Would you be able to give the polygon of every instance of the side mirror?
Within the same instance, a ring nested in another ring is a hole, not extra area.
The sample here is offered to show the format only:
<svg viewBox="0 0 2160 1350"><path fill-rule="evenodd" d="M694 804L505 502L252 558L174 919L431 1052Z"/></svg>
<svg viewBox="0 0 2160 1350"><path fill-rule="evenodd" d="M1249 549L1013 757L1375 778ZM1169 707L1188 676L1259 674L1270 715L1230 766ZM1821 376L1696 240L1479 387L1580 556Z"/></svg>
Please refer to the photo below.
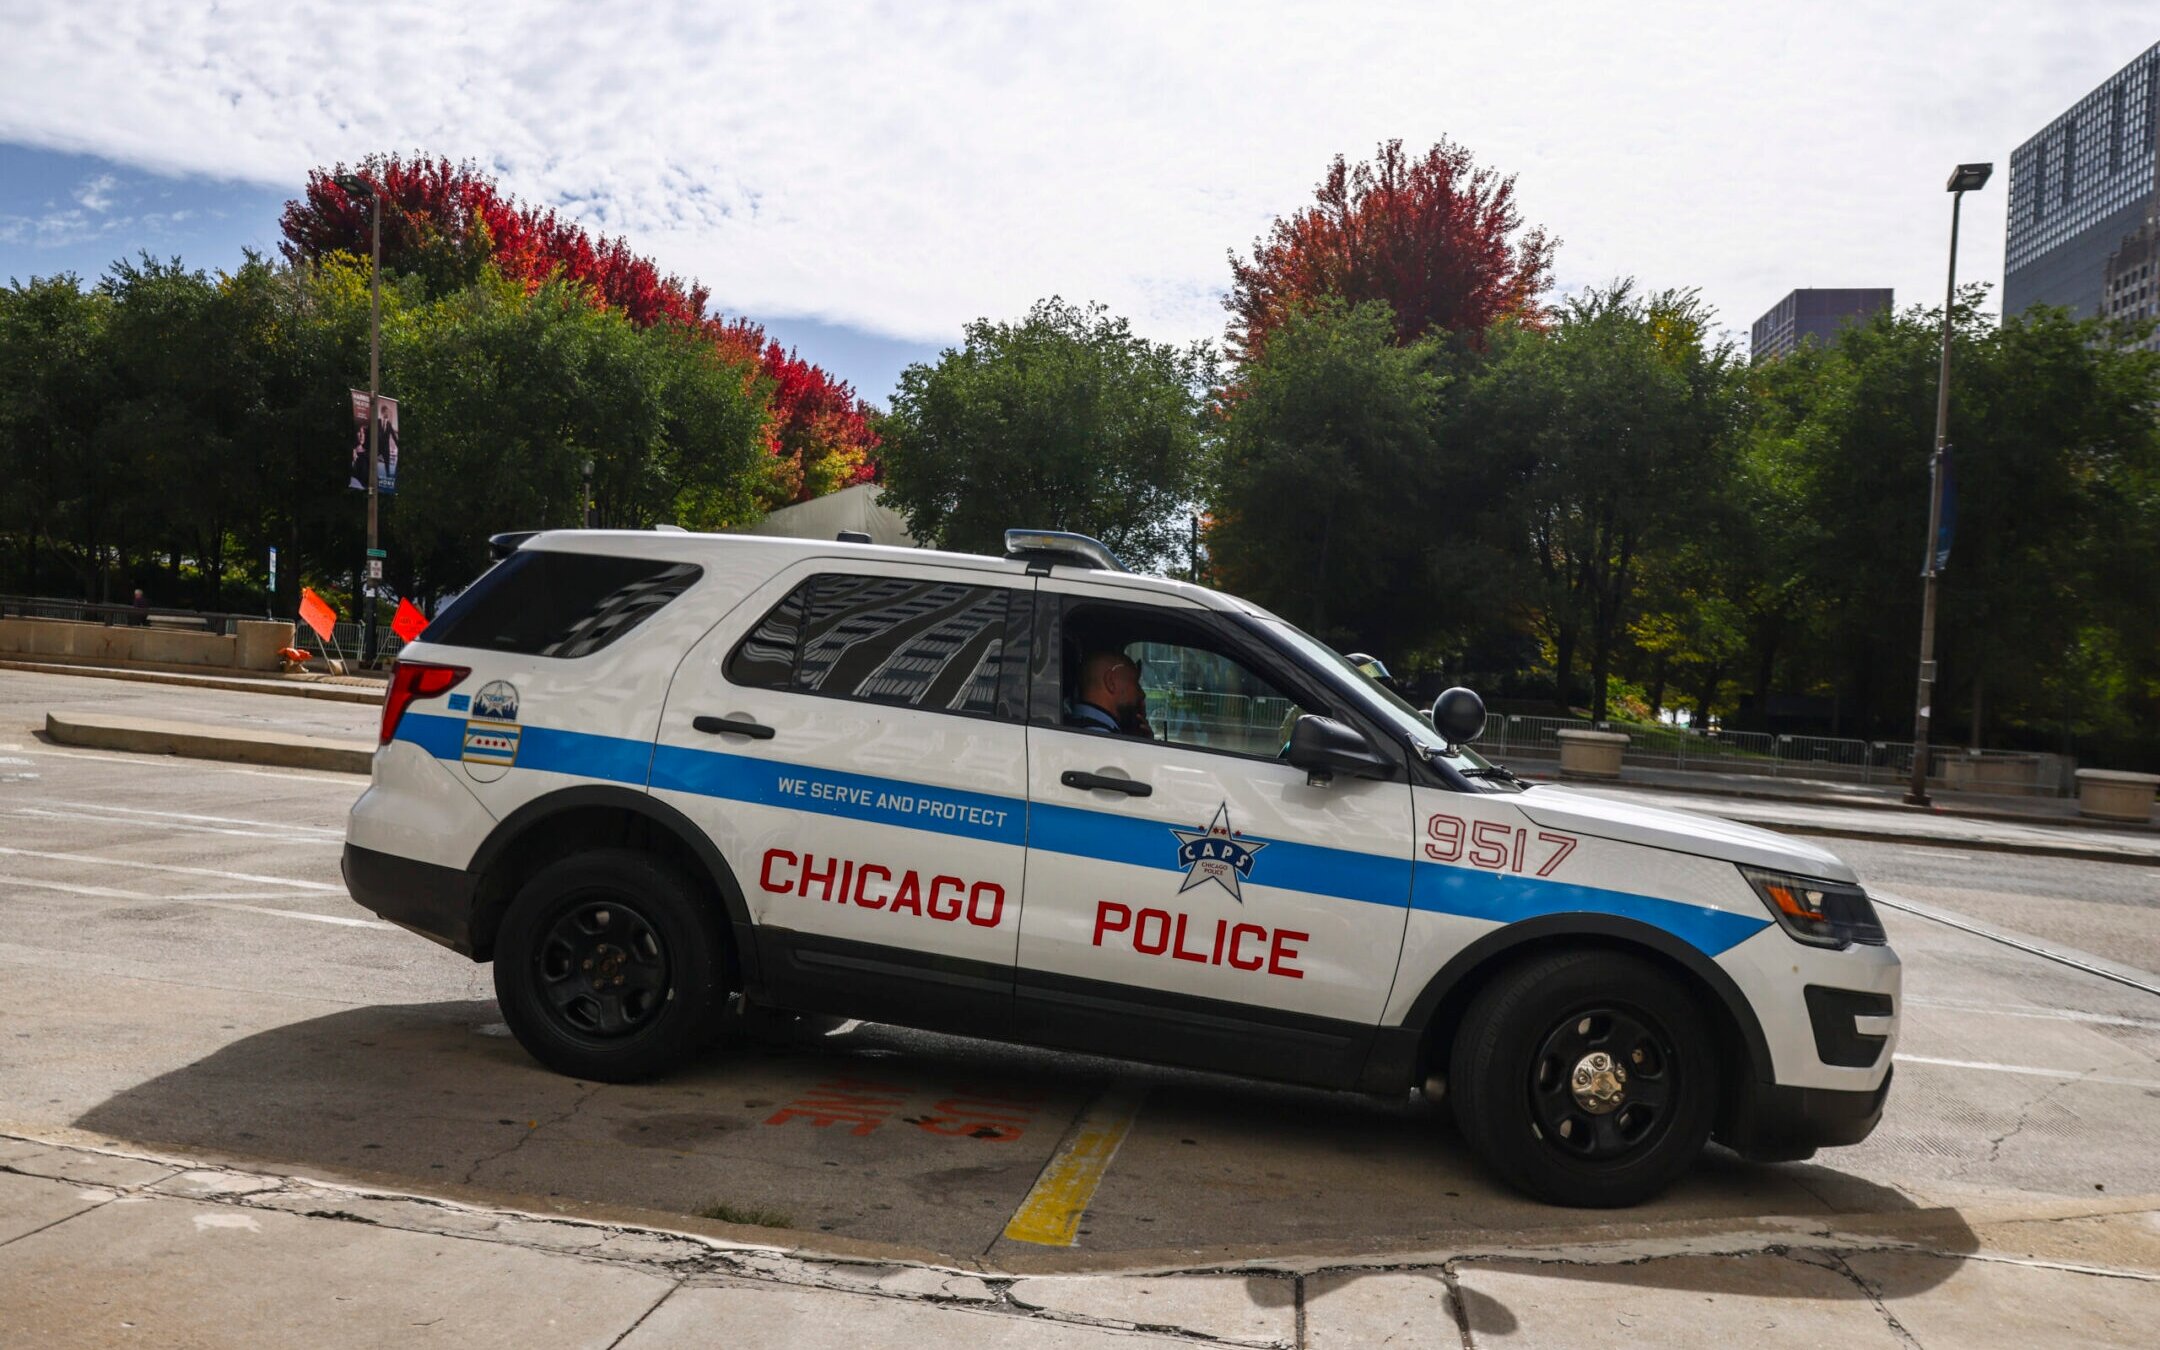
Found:
<svg viewBox="0 0 2160 1350"><path fill-rule="evenodd" d="M1486 721L1486 711L1480 696L1468 688L1458 686L1446 690L1437 697L1430 712L1430 720L1451 751L1476 741L1481 735Z"/></svg>
<svg viewBox="0 0 2160 1350"><path fill-rule="evenodd" d="M1307 771L1309 784L1325 783L1336 772L1366 777L1384 777L1394 770L1392 762L1378 751L1362 733L1334 719L1308 714L1299 717L1292 728L1287 757L1291 764Z"/></svg>

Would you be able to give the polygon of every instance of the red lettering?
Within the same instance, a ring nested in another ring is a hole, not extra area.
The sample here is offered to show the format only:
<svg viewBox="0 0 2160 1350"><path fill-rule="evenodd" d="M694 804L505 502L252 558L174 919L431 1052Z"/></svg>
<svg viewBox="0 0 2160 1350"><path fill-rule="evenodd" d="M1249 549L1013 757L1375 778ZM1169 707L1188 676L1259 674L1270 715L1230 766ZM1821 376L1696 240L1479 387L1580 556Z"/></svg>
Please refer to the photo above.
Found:
<svg viewBox="0 0 2160 1350"><path fill-rule="evenodd" d="M822 883L824 890L822 898L828 901L832 900L832 884L839 871L839 859L829 859L826 869L821 873L814 869L814 855L805 855L797 893L806 898L810 896L812 883ZM846 898L844 889L841 897Z"/></svg>
<svg viewBox="0 0 2160 1350"><path fill-rule="evenodd" d="M928 916L943 921L953 921L959 917L962 907L961 893L965 884L960 879L948 876L937 876L932 882L928 905ZM947 900L940 901L941 892L949 884L955 893Z"/></svg>
<svg viewBox="0 0 2160 1350"><path fill-rule="evenodd" d="M1272 939L1268 969L1271 974L1296 979L1303 979L1303 972L1286 965L1287 961L1295 959L1300 953L1289 943L1309 940L1310 934L1288 930L1276 930Z"/></svg>
<svg viewBox="0 0 2160 1350"><path fill-rule="evenodd" d="M1226 921L1217 919L1215 927L1215 934L1212 954L1210 958L1211 964L1222 965L1224 944L1228 926Z"/></svg>
<svg viewBox="0 0 2160 1350"><path fill-rule="evenodd" d="M895 913L908 912L919 916L923 913L918 873L911 869L904 874L899 889L891 903L891 911Z"/></svg>
<svg viewBox="0 0 2160 1350"><path fill-rule="evenodd" d="M1263 939L1268 937L1267 929L1254 925L1241 923L1231 929L1229 947L1229 964L1238 969L1252 971L1260 970L1264 964L1263 958L1253 957L1248 961L1239 957L1242 942L1247 934Z"/></svg>
<svg viewBox="0 0 2160 1350"><path fill-rule="evenodd" d="M1207 955L1185 951L1184 944L1188 921L1188 916L1181 912L1176 917L1174 940L1171 953L1174 958L1204 964L1208 962Z"/></svg>
<svg viewBox="0 0 2160 1350"><path fill-rule="evenodd" d="M845 861L843 865L838 887L838 898L841 904L847 903L850 893L850 887L854 876L855 864L851 861Z"/></svg>
<svg viewBox="0 0 2160 1350"><path fill-rule="evenodd" d="M996 928L1001 920L1004 895L1002 888L994 883L978 882L969 891L967 915L968 922L976 927ZM980 916L980 904L986 894L990 899L990 907L987 918Z"/></svg>
<svg viewBox="0 0 2160 1350"><path fill-rule="evenodd" d="M1106 932L1123 932L1131 928L1132 912L1129 907L1113 902L1099 902L1094 930L1093 945L1100 947ZM1110 920L1114 911L1116 918L1115 923Z"/></svg>
<svg viewBox="0 0 2160 1350"><path fill-rule="evenodd" d="M1138 914L1133 932L1134 949L1142 954L1160 955L1167 949L1169 941L1170 917L1166 911L1144 907ZM1151 942L1147 935L1147 925L1150 919L1156 920L1160 927L1160 934Z"/></svg>
<svg viewBox="0 0 2160 1350"><path fill-rule="evenodd" d="M866 895L868 881L874 872L882 883L891 881L891 873L884 866L873 864L863 864L857 872L853 895L854 903L862 907L875 910L884 908L887 898L882 894L872 897Z"/></svg>
<svg viewBox="0 0 2160 1350"><path fill-rule="evenodd" d="M772 849L765 854L761 869L760 878L762 888L769 893L786 894L792 889L790 885L775 885L773 878L773 868L776 861L781 862L785 866L791 866L797 862L796 855L786 850Z"/></svg>

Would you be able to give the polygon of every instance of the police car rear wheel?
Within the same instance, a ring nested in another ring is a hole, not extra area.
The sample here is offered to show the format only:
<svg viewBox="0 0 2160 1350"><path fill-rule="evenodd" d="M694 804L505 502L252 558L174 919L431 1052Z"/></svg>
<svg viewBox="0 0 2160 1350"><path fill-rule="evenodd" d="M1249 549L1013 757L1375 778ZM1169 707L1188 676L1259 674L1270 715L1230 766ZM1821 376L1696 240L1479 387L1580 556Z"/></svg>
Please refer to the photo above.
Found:
<svg viewBox="0 0 2160 1350"><path fill-rule="evenodd" d="M1708 1141L1717 1090L1714 1051L1693 998L1662 971L1639 958L1585 949L1538 958L1499 975L1475 997L1456 1035L1449 1083L1459 1127L1491 1168L1510 1185L1549 1203L1592 1207L1628 1206L1652 1197L1683 1173Z"/></svg>
<svg viewBox="0 0 2160 1350"><path fill-rule="evenodd" d="M653 856L629 850L602 850L557 861L530 878L515 898L498 935L493 976L505 1021L526 1050L550 1069L575 1077L605 1081L632 1081L664 1072L694 1055L711 1035L725 997L712 906L679 871Z"/></svg>

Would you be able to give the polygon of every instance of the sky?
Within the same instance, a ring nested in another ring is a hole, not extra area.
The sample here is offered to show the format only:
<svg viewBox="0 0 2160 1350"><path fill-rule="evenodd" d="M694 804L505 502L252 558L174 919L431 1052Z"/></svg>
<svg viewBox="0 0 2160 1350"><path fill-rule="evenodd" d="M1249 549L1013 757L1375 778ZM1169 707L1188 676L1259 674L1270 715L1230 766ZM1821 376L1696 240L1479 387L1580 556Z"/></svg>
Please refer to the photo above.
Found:
<svg viewBox="0 0 2160 1350"><path fill-rule="evenodd" d="M471 159L521 197L553 206L708 284L720 310L748 316L882 403L902 366L958 343L968 320L1016 317L1043 295L1103 302L1151 339L1219 338L1228 255L1304 204L1334 154L1363 158L1388 137L1420 149L1448 136L1514 179L1523 216L1561 239L1554 272L1561 292L1632 276L1648 287L1697 286L1736 335L1793 287L1894 286L1900 304L1939 303L1948 220L1944 179L1958 161L1993 160L1997 179L1965 208L1959 277L2000 285L2008 152L2160 37L2152 0L1669 3L1179 4L727 4L649 0L632 10L563 2L460 6L390 0L364 7L307 0L0 0L0 280L72 270L89 277L141 249L215 270L276 246L278 212L313 167L389 150Z"/></svg>

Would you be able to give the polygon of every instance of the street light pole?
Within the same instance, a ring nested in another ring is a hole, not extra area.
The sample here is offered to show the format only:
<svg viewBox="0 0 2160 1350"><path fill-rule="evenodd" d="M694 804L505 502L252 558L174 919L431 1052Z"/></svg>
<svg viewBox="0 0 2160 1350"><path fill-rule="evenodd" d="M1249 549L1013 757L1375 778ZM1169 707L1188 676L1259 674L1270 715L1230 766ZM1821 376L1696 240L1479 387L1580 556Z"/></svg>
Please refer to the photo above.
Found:
<svg viewBox="0 0 2160 1350"><path fill-rule="evenodd" d="M368 430L367 525L367 558L363 568L362 620L363 624L362 665L373 666L378 656L376 623L377 581L366 573L373 572L379 546L378 481L380 426L379 418L380 378L380 325L381 207L379 186L370 183L369 192L372 207L371 244L370 359Z"/></svg>
<svg viewBox="0 0 2160 1350"><path fill-rule="evenodd" d="M1931 469L1930 501L1923 572L1924 590L1919 654L1911 783L1903 801L1910 805L1929 806L1927 781L1933 689L1936 675L1934 654L1939 585L1939 536L1943 498L1943 466L1947 443L1953 310L1955 299L1957 242L1963 193L1983 187L1992 173L1992 164L1960 164L1946 186L1954 197L1945 303L1942 315L1937 417Z"/></svg>

